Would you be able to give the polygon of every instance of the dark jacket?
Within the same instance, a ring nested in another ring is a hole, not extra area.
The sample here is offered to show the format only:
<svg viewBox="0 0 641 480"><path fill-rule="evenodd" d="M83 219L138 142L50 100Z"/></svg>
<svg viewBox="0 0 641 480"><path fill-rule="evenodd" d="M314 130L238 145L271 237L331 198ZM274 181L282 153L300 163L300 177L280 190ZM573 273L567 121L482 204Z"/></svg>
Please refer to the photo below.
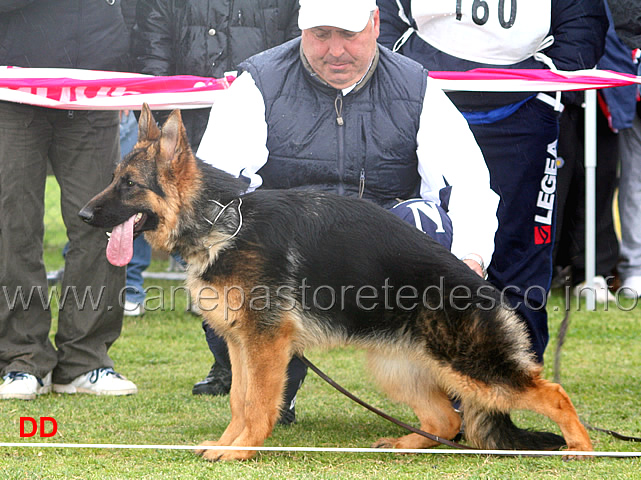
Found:
<svg viewBox="0 0 641 480"><path fill-rule="evenodd" d="M630 49L641 48L641 1L637 0L608 0L608 2L612 15L616 32L620 38Z"/></svg>
<svg viewBox="0 0 641 480"><path fill-rule="evenodd" d="M235 70L240 62L257 53L280 44L299 35L297 23L298 15L298 0L138 0L133 39L133 51L137 72L155 75L191 75L220 78L228 71ZM210 109L184 111L183 117L192 148L196 149L205 130ZM161 122L167 113L156 116Z"/></svg>
<svg viewBox="0 0 641 480"><path fill-rule="evenodd" d="M558 70L575 70L593 68L604 52L605 35L608 25L603 0L551 0L551 21L548 35L554 35L554 43L543 51L554 63ZM523 61L509 65L497 65L478 63L449 55L433 47L413 33L401 49L401 53L421 63L430 70L456 71L465 71L477 68L525 68L529 69L548 68L542 63L531 57ZM400 36L410 27L399 13L399 2L412 27L416 28L416 23L412 16L412 3L419 0L379 0L378 4L381 12L381 31L379 42L391 49ZM453 92L448 95L461 110L488 110L494 107L516 102L528 96L532 93L501 93ZM495 11L487 13L496 15ZM476 10L482 13L484 9Z"/></svg>
<svg viewBox="0 0 641 480"><path fill-rule="evenodd" d="M636 113L636 100L637 84L599 90L608 108L609 124L612 129L617 130L631 127ZM605 53L599 62L598 68L636 75L637 68L632 59L631 49L626 46L616 33L612 17L608 8L608 15L610 26L607 33ZM613 0L608 0L609 4Z"/></svg>
<svg viewBox="0 0 641 480"><path fill-rule="evenodd" d="M270 158L259 172L265 188L280 189L312 189L354 196L359 196L359 188L364 187L363 197L388 208L397 203L397 198L409 199L419 195L420 178L416 153L418 132L428 73L417 63L380 47L378 61L373 64L374 70L359 87L346 95L321 81L306 68L300 58L300 39L295 39L281 46L255 56L240 65L251 74L265 101L265 116L269 132L267 143ZM337 121L339 111L342 122Z"/></svg>
<svg viewBox="0 0 641 480"><path fill-rule="evenodd" d="M120 0L115 1L112 6L105 0L0 0L0 65L9 65L27 67L52 67L123 71L131 69L128 59L129 37L122 15Z"/></svg>

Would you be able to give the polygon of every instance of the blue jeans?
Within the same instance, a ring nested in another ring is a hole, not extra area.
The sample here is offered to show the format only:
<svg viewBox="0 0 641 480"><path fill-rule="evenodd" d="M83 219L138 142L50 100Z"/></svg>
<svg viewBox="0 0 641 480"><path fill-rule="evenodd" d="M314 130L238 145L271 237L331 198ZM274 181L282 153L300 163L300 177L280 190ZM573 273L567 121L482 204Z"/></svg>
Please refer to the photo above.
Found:
<svg viewBox="0 0 641 480"><path fill-rule="evenodd" d="M133 303L142 304L145 299L145 293L143 287L143 280L142 273L150 265L152 249L143 236L139 236L134 240L133 249L133 256L127 267L126 280L126 300ZM137 140L138 127L133 111L129 111L126 116L123 111L120 120L120 144L123 157L130 152Z"/></svg>
<svg viewBox="0 0 641 480"><path fill-rule="evenodd" d="M150 263L152 251L151 247L146 241L144 236L139 236L134 240L133 247L133 257L127 266L126 279L126 300L135 303L140 304L144 303L145 297L145 293L143 287L143 278L142 273L148 267Z"/></svg>
<svg viewBox="0 0 641 480"><path fill-rule="evenodd" d="M120 140L121 154L123 157L131 151L137 140L138 132L138 128L136 119L132 111L129 111L126 116L123 111L120 120Z"/></svg>
<svg viewBox="0 0 641 480"><path fill-rule="evenodd" d="M619 202L619 208L621 219L621 262L618 266L619 273L624 281L633 276L641 276L641 120L638 115L635 115L633 127L621 131L619 139L621 163Z"/></svg>

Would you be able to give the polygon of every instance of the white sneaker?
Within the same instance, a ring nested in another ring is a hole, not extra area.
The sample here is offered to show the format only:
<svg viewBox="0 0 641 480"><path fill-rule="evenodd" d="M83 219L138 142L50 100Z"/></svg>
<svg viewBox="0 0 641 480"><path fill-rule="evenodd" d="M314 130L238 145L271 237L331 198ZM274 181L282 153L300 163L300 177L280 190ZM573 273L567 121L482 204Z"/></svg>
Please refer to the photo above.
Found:
<svg viewBox="0 0 641 480"><path fill-rule="evenodd" d="M38 395L46 394L50 392L52 387L51 382L51 371L42 379L31 374L23 372L11 372L3 377L4 382L0 387L0 399L10 399L33 400Z"/></svg>
<svg viewBox="0 0 641 480"><path fill-rule="evenodd" d="M609 291L607 283L603 276L595 276L593 280L593 289L595 296L596 303L616 302L616 297ZM580 297L586 298L591 289L587 285L588 282L584 281L574 287L574 293L575 297Z"/></svg>
<svg viewBox="0 0 641 480"><path fill-rule="evenodd" d="M621 286L619 290L620 294L628 298L637 298L641 297L641 276L630 276L623 281Z"/></svg>
<svg viewBox="0 0 641 480"><path fill-rule="evenodd" d="M143 305L144 304L132 302L125 299L124 308L124 316L140 316L144 315L145 311Z"/></svg>
<svg viewBox="0 0 641 480"><path fill-rule="evenodd" d="M57 384L53 384L53 391L57 393L64 393L69 394L82 393L98 395L131 395L137 393L137 388L135 384L116 372L111 368L103 367L86 373L79 376L70 383L65 385Z"/></svg>

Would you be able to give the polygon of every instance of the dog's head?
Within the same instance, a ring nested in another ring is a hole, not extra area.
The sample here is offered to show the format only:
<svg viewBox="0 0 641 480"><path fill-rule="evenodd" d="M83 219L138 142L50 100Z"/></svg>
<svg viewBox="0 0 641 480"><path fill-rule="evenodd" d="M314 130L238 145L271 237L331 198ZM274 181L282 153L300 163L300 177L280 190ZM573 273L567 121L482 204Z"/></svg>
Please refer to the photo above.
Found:
<svg viewBox="0 0 641 480"><path fill-rule="evenodd" d="M133 254L133 239L142 232L146 232L146 238L154 248L167 251L172 250L178 224L180 211L191 207L191 197L199 186L196 161L191 151L179 110L173 111L161 129L158 128L148 105L144 103L139 121L138 141L131 151L116 168L110 185L86 204L78 214L87 223L93 226L112 230L107 248L107 256L112 265L125 266Z"/></svg>

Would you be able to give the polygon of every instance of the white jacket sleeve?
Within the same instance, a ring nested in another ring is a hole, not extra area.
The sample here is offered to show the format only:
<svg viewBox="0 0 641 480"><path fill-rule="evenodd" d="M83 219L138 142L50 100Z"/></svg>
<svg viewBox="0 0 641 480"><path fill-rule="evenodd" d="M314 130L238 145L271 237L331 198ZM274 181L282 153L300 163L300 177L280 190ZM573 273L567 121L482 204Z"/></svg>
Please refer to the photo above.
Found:
<svg viewBox="0 0 641 480"><path fill-rule="evenodd" d="M494 248L494 236L498 226L497 211L499 196L490 189L489 173L482 154L465 119L445 94L428 79L417 139L418 170L422 180L421 187L421 197L440 203L439 191L448 185L452 186L449 201L449 215L452 221L453 233L452 253L460 258L471 253L479 254L483 259L486 266L490 263Z"/></svg>
<svg viewBox="0 0 641 480"><path fill-rule="evenodd" d="M206 162L237 177L242 175L250 180L249 192L262 185L262 178L256 173L268 160L268 151L266 146L267 136L267 129L264 100L252 77L248 72L243 72L225 92L219 95L212 107L208 123L196 155Z"/></svg>

